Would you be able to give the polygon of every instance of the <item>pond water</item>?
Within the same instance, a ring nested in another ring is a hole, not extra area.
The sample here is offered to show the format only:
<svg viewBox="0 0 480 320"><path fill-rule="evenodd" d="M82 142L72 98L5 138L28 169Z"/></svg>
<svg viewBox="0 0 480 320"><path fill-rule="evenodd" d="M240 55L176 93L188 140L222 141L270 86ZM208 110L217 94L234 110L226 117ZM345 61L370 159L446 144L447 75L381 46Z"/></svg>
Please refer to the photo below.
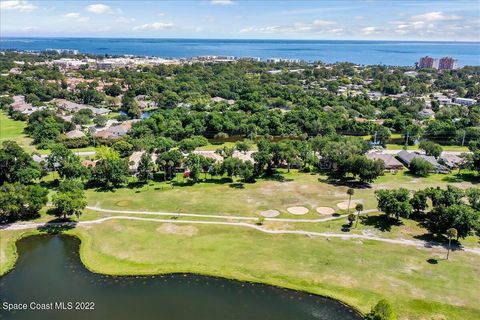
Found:
<svg viewBox="0 0 480 320"><path fill-rule="evenodd" d="M151 111L145 111L141 113L140 119L145 119L150 117L152 113ZM120 110L119 113L121 115L128 115L126 111Z"/></svg>
<svg viewBox="0 0 480 320"><path fill-rule="evenodd" d="M176 275L139 277L117 277L94 274L85 269L79 258L79 239L62 235L26 237L17 243L19 258L14 269L0 278L0 319L72 319L116 319L217 320L244 320L292 319L357 320L361 319L360 315L346 306L334 300L295 291L257 284L253 284L210 277L180 274ZM26 310L7 311L5 303L21 305L26 304ZM31 310L40 307L54 308L54 310ZM76 306L84 310L75 310Z"/></svg>

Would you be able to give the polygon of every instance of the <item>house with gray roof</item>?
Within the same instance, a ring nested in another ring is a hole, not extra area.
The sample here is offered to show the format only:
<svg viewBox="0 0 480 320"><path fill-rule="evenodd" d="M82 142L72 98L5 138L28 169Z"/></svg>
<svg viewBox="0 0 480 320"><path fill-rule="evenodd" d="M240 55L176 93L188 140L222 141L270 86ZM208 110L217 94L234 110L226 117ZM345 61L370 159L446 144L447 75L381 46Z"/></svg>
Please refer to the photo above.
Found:
<svg viewBox="0 0 480 320"><path fill-rule="evenodd" d="M437 161L435 157L422 154L418 152L409 152L405 150L401 150L397 155L397 159L401 161L405 166L410 167L410 164L413 159L420 158L428 162L434 167L436 172L439 173L448 173L449 169L445 166L441 164Z"/></svg>
<svg viewBox="0 0 480 320"><path fill-rule="evenodd" d="M374 152L370 153L369 153L365 156L369 159L374 160L379 160L383 161L386 170L400 170L404 168L403 164L394 157L393 155Z"/></svg>

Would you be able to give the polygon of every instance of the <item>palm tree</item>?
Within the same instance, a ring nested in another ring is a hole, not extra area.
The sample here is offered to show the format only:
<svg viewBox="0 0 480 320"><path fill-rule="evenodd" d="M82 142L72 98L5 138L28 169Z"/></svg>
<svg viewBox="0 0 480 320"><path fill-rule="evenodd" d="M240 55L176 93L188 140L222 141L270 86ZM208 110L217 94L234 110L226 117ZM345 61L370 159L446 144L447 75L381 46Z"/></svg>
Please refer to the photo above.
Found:
<svg viewBox="0 0 480 320"><path fill-rule="evenodd" d="M350 213L350 209L351 199L355 192L354 189L350 188L347 191L347 193L349 196L348 208L347 213Z"/></svg>
<svg viewBox="0 0 480 320"><path fill-rule="evenodd" d="M355 227L356 228L358 224L359 216L361 212L364 208L363 209L363 204L359 203L358 203L355 208L355 209L357 212L357 217Z"/></svg>
<svg viewBox="0 0 480 320"><path fill-rule="evenodd" d="M458 234L457 229L453 228L449 228L446 233L449 241L448 246L447 254L446 258L448 261L449 255L449 254L451 246L451 240L452 238L456 238Z"/></svg>
<svg viewBox="0 0 480 320"><path fill-rule="evenodd" d="M165 182L167 179L167 161L163 159L161 161L160 159L160 164L163 169L164 173L163 175L164 179Z"/></svg>
<svg viewBox="0 0 480 320"><path fill-rule="evenodd" d="M349 222L350 228L353 224L353 223L356 219L355 215L352 213L353 214L349 214L347 217L347 218Z"/></svg>

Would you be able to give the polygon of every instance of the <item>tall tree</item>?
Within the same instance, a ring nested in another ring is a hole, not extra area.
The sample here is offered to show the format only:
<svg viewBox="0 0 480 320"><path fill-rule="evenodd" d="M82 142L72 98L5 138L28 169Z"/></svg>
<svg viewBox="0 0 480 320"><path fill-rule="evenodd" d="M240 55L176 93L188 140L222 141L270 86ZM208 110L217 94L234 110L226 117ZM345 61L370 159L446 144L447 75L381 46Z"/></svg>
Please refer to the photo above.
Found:
<svg viewBox="0 0 480 320"><path fill-rule="evenodd" d="M62 216L65 220L67 216L76 215L78 218L81 214L83 209L86 207L87 203L86 197L81 182L73 180L65 180L60 183L58 192L52 196L52 200L55 210L57 216Z"/></svg>
<svg viewBox="0 0 480 320"><path fill-rule="evenodd" d="M350 213L350 209L351 201L352 196L355 194L355 190L352 188L348 188L347 191L347 195L349 196L348 205L347 213Z"/></svg>
<svg viewBox="0 0 480 320"><path fill-rule="evenodd" d="M362 203L358 203L355 208L356 212L357 210L357 215L355 227L356 228L358 224L358 222L360 215L364 208Z"/></svg>
<svg viewBox="0 0 480 320"><path fill-rule="evenodd" d="M449 228L446 232L449 241L448 243L448 247L446 259L448 260L449 259L449 255L451 247L451 242L452 238L457 238L458 234L457 230L454 228Z"/></svg>
<svg viewBox="0 0 480 320"><path fill-rule="evenodd" d="M19 219L25 219L37 215L40 209L45 206L48 200L48 190L38 185L24 185L18 182L13 183L5 183L0 186L0 221L13 221Z"/></svg>
<svg viewBox="0 0 480 320"><path fill-rule="evenodd" d="M40 178L42 175L42 170L39 164L33 161L32 157L25 152L15 141L4 141L0 150L0 184L7 182L13 183L14 182L20 182L25 184L30 183L34 180Z"/></svg>
<svg viewBox="0 0 480 320"><path fill-rule="evenodd" d="M155 166L152 160L152 157L150 153L146 152L144 152L141 156L138 166L137 174L137 178L141 181L143 182L147 182L153 178L153 174L155 169Z"/></svg>

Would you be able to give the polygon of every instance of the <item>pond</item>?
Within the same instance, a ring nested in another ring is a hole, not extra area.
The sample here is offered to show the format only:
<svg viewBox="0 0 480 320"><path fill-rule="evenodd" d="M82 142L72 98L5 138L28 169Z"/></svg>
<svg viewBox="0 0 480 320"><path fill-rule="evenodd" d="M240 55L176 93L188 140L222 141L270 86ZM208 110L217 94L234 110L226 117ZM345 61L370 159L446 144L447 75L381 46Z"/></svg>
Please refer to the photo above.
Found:
<svg viewBox="0 0 480 320"><path fill-rule="evenodd" d="M63 235L43 235L24 238L17 243L19 257L14 269L0 278L0 319L70 319L113 319L220 320L260 319L289 320L315 319L332 320L358 320L362 317L355 311L335 300L299 292L258 284L254 284L209 277L183 274L160 276L115 277L91 273L82 264L79 257L79 239ZM10 303L9 307L26 308L26 310L6 311L6 303Z"/></svg>
<svg viewBox="0 0 480 320"><path fill-rule="evenodd" d="M150 117L152 113L151 111L145 111L141 112L140 120L141 119L146 119ZM120 112L119 110L119 114L122 115L129 115L126 112L121 110Z"/></svg>

